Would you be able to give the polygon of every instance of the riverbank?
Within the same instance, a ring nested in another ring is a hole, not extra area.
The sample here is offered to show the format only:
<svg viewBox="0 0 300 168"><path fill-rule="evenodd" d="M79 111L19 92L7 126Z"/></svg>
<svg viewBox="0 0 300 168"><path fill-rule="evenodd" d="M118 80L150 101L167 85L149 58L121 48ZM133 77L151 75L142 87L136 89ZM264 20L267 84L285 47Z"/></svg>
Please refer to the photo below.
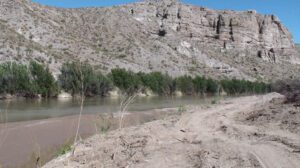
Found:
<svg viewBox="0 0 300 168"><path fill-rule="evenodd" d="M176 167L180 168L185 167L270 167L275 168L280 167L293 168L300 165L300 112L298 108L292 104L284 104L285 99L282 95L275 93L261 96L250 96L223 101L216 105L206 106L194 106L188 107L186 112L181 115L169 117L165 119L147 123L137 127L131 127L109 132L106 134L98 134L88 139L81 142L75 151L75 155L66 154L46 164L44 168L73 167L138 167Z"/></svg>
<svg viewBox="0 0 300 168"><path fill-rule="evenodd" d="M4 124L0 124L0 167L3 168L12 167L29 168L36 167L36 164L41 165L58 156L58 151L68 144L72 143L76 132L78 116L74 115L74 116L55 118L40 120L20 122L13 122ZM112 114L104 113L100 114L83 115L79 132L81 138L84 139L97 133L100 134L117 128L117 117ZM174 114L177 110L176 108L169 108L171 109L152 110L128 113L124 119L124 127L137 125L162 118L166 115Z"/></svg>

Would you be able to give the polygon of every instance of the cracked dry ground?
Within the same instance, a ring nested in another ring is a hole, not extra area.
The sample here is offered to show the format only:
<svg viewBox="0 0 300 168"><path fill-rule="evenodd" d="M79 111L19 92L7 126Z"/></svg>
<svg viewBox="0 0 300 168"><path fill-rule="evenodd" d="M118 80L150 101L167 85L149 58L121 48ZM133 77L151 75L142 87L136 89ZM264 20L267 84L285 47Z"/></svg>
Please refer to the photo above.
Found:
<svg viewBox="0 0 300 168"><path fill-rule="evenodd" d="M170 167L174 168L201 167L206 168L231 167L241 168L241 167L286 168L295 168L300 166L300 109L292 104L283 104L284 97L276 93L260 96L250 96L228 100L212 106L191 106L183 115L172 116L165 119L152 122L140 126L127 128L110 132L104 135L96 135L82 142L77 148L75 156L66 155L52 161L45 166L46 168L67 167L86 167L90 168L107 167L126 167L144 168L149 167L158 168L156 167L165 168Z"/></svg>

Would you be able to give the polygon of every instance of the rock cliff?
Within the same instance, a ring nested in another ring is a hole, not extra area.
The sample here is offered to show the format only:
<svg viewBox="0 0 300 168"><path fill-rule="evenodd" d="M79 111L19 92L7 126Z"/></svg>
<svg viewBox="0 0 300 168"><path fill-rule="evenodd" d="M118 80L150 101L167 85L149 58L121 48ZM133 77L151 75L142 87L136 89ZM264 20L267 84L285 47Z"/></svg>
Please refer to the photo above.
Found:
<svg viewBox="0 0 300 168"><path fill-rule="evenodd" d="M162 71L174 76L186 74L194 75L196 74L208 76L215 78L242 78L250 80L260 79L267 80L297 75L299 71L300 57L297 53L291 34L275 15L262 15L253 10L245 11L215 10L185 4L172 0L150 0L126 5L103 8L90 8L68 9L49 7L34 3L29 0L1 0L0 5L0 61L16 60L22 62L27 62L33 59L49 65L56 75L62 62L75 60L88 61L97 68L108 72L111 68L120 67L130 69L134 71Z"/></svg>

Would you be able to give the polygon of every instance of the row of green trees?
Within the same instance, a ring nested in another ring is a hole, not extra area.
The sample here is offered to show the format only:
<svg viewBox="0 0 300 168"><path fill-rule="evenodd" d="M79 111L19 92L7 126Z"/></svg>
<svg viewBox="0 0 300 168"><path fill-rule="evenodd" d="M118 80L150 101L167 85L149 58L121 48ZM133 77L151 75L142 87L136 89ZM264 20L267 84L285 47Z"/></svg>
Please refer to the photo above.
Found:
<svg viewBox="0 0 300 168"><path fill-rule="evenodd" d="M0 93L4 93L17 94L27 97L35 97L38 93L45 97L55 96L58 92L58 85L56 81L49 70L49 68L39 64L35 62L30 62L29 66L18 64L14 62L10 62L6 63L0 64Z"/></svg>
<svg viewBox="0 0 300 168"><path fill-rule="evenodd" d="M188 76L184 76L173 78L167 74L164 74L160 72L142 73L143 72L136 73L123 69L112 69L110 73L105 75L99 71L94 70L92 66L86 63L79 63L75 62L62 64L61 71L57 81L56 81L49 70L49 68L35 62L31 62L28 66L12 62L0 64L0 93L20 94L24 96L31 97L40 94L45 97L49 97L57 95L60 89L73 94L83 94L87 96L99 95L104 96L115 87L118 87L121 91L132 94L138 91L144 91L148 89L159 95L164 96L174 95L175 91L180 91L186 95L194 95L217 94L223 91L231 95L249 93L262 93L269 92L271 89L268 84L261 82L252 82L243 80L231 79L227 79L219 81L199 76L194 77Z"/></svg>
<svg viewBox="0 0 300 168"><path fill-rule="evenodd" d="M175 91L180 91L186 95L204 95L208 94L212 95L221 93L223 91L230 95L258 93L258 94L270 92L271 90L270 85L262 82L252 82L244 80L230 79L226 79L219 81L199 76L193 77L187 75L175 78L170 77L169 75L158 72L144 73L134 73L130 71L123 69L113 69L109 75L109 77L112 81L114 85L123 90L127 92L134 92L139 89L143 89L147 88L152 90L155 93L159 95L171 95L175 93Z"/></svg>
<svg viewBox="0 0 300 168"><path fill-rule="evenodd" d="M199 76L197 76L193 78L189 76L181 76L183 77L178 77L176 80L177 89L181 91L185 94L189 95L198 94L196 95L213 94L219 94L224 91L228 94L231 95L245 94L258 93L256 94L266 93L271 91L271 89L270 85L262 82L252 82L244 80L230 79L226 79L219 81L214 80L212 79Z"/></svg>

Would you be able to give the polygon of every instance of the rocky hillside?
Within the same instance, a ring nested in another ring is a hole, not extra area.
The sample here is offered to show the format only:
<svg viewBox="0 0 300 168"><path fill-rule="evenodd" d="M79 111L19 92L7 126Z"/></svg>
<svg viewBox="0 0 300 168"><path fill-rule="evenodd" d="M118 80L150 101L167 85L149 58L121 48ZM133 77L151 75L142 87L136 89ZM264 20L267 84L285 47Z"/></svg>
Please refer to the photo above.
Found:
<svg viewBox="0 0 300 168"><path fill-rule="evenodd" d="M0 61L16 60L22 62L34 60L48 64L55 74L64 61L80 60L87 61L92 64L98 69L108 71L112 68L119 67L130 69L134 71L164 71L174 76L185 74L196 74L210 76L214 78L225 77L245 78L250 80L259 79L267 80L296 75L299 70L300 58L296 51L292 36L285 26L280 22L279 18L273 15L264 15L258 14L254 11L247 11L239 12L226 10L220 11L188 5L172 0L150 0L127 5L104 8L92 8L66 9L49 7L34 3L29 0L1 0L0 5Z"/></svg>
<svg viewBox="0 0 300 168"><path fill-rule="evenodd" d="M300 44L296 44L296 51L297 49L299 56L300 54Z"/></svg>

